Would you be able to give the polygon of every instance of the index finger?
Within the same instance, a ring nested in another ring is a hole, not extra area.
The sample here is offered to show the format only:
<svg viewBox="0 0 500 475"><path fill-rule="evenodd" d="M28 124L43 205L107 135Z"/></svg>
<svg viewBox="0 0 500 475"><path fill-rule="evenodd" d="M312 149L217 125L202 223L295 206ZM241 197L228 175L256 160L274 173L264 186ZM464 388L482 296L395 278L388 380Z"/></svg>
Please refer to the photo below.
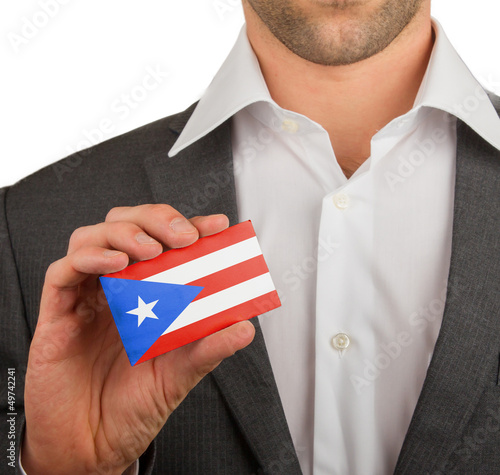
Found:
<svg viewBox="0 0 500 475"><path fill-rule="evenodd" d="M106 218L106 222L126 221L135 223L151 236L170 248L184 247L195 242L198 238L214 234L220 232L229 226L229 222L228 217L222 214L218 214L207 216L196 216L188 220L180 213L171 206L162 204L152 204L133 207L123 207L113 208L108 214Z"/></svg>
<svg viewBox="0 0 500 475"><path fill-rule="evenodd" d="M198 239L199 235L198 229L180 213L169 205L163 204L149 204L131 207L119 207L111 209L106 218L106 222L131 222L139 226L149 235L168 247L173 248L183 247L192 244Z"/></svg>

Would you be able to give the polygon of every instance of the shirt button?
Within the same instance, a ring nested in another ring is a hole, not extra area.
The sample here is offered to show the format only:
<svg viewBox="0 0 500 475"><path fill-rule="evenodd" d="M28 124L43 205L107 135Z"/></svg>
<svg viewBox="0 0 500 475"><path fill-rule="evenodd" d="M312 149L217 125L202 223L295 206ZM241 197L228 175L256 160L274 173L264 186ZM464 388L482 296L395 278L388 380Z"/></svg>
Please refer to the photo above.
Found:
<svg viewBox="0 0 500 475"><path fill-rule="evenodd" d="M343 333L339 333L332 338L331 343L334 349L341 351L347 349L350 344L350 340L347 334Z"/></svg>
<svg viewBox="0 0 500 475"><path fill-rule="evenodd" d="M283 130L289 133L293 134L297 132L299 128L299 124L294 120L290 119L284 119L281 126Z"/></svg>
<svg viewBox="0 0 500 475"><path fill-rule="evenodd" d="M344 193L338 193L333 196L333 201L335 205L338 209L344 210L344 209L348 208L349 204L349 196Z"/></svg>

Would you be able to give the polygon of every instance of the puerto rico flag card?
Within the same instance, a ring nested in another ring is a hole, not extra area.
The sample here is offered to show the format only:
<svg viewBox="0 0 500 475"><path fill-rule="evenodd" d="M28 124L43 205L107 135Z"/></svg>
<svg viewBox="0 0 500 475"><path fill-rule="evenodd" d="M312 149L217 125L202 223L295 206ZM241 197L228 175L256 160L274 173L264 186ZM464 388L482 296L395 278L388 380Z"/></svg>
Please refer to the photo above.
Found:
<svg viewBox="0 0 500 475"><path fill-rule="evenodd" d="M231 227L220 233L200 239L188 247L169 250L153 259L133 264L122 271L100 277L100 281L131 365L143 362L227 327L239 321L251 318L280 306L280 302L250 220Z"/></svg>

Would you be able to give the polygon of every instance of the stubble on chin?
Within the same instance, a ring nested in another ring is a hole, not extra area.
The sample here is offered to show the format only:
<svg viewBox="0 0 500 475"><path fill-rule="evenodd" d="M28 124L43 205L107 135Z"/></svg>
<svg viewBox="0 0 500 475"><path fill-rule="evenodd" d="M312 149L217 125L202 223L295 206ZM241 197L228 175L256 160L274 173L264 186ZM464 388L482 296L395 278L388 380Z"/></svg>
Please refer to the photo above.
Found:
<svg viewBox="0 0 500 475"><path fill-rule="evenodd" d="M333 66L353 64L368 58L384 50L403 30L412 20L418 12L424 0L385 0L371 9L365 0L319 0L312 2L311 9L315 12L305 10L295 0L245 0L273 35L291 51L306 60L321 65ZM322 9L325 14L318 14Z"/></svg>

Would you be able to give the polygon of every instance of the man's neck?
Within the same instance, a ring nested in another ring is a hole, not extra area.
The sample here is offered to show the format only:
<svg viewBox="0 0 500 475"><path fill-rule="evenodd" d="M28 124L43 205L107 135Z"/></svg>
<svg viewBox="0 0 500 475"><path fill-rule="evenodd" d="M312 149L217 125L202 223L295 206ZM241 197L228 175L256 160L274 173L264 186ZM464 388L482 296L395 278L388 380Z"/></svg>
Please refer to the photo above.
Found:
<svg viewBox="0 0 500 475"><path fill-rule="evenodd" d="M430 12L426 10L419 13L398 37L382 52L363 61L348 66L323 66L304 60L290 51L272 35L252 10L246 12L248 38L256 54L272 98L282 107L302 114L319 123L328 133L337 159L346 176L350 177L355 171L370 155L370 141L374 134L393 119L409 111L412 107L427 67L433 44L433 36L430 18Z"/></svg>

